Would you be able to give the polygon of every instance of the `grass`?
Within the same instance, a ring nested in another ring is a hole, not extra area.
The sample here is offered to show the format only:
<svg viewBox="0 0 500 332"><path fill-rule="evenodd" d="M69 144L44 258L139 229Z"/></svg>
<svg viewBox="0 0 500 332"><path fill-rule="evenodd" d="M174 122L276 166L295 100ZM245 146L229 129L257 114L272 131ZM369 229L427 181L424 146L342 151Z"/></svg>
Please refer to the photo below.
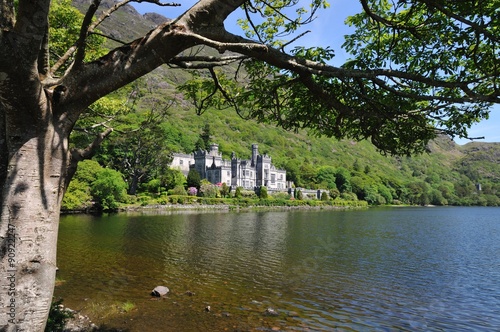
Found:
<svg viewBox="0 0 500 332"><path fill-rule="evenodd" d="M137 306L133 303L129 301L125 301L127 302L123 302L120 306L120 309L125 313L127 313L135 309L136 307Z"/></svg>

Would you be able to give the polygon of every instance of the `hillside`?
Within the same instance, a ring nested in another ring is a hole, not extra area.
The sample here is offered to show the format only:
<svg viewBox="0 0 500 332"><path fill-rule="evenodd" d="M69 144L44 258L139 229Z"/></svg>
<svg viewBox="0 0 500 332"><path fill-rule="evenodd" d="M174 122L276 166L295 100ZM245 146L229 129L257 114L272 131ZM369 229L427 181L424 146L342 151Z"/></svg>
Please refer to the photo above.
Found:
<svg viewBox="0 0 500 332"><path fill-rule="evenodd" d="M179 104L170 110L170 114L163 125L165 133L165 144L171 152L192 152L204 126L209 123L212 133L211 141L219 144L219 148L226 159L234 152L241 158L249 158L251 143L259 143L259 152L269 154L277 166L288 170L290 175L294 169L301 174L304 184L311 185L320 167L329 166L349 169L352 176L361 179L363 187L384 186L390 188L395 198L402 199L420 186L433 195L442 194L448 203L461 204L483 204L487 200L500 203L500 143L487 143L473 142L460 147L447 137L440 137L428 145L429 153L411 157L393 157L381 155L369 141L358 142L347 140L338 141L324 137L310 136L306 131L290 132L270 125L242 119L232 110L212 110L198 116L190 105L176 89L177 85L187 80L191 75L183 70L160 67L140 80L137 84L143 91L144 108L154 102L176 99ZM168 19L156 14L140 15L133 7L126 5L101 26L102 31L116 39L127 41L133 40L151 29L157 24ZM87 1L75 0L74 5L81 9ZM482 184L483 192L477 192L474 187L478 183ZM111 1L103 1L109 8Z"/></svg>

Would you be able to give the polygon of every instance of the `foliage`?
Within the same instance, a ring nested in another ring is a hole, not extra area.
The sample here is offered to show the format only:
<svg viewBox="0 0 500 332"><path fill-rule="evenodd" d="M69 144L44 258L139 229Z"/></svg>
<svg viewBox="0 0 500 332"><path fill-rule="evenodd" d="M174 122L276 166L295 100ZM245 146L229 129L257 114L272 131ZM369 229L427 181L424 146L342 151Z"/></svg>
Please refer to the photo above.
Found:
<svg viewBox="0 0 500 332"><path fill-rule="evenodd" d="M315 135L360 141L369 139L381 152L394 155L406 155L430 150L429 143L440 133L467 137L467 128L487 115L491 103L499 103L498 29L498 0L476 4L462 1L416 1L362 0L363 12L347 20L356 29L343 46L355 57L341 66L328 65L335 53L328 47L297 47L287 50L299 37L303 27L315 19L317 9L329 7L325 0L314 0L305 8L300 1L236 2L200 1L179 18L163 24L142 38L122 45L99 58L93 53L92 40L96 31L86 29L91 22L90 14L78 33L75 28L82 19L73 12L64 10L70 2L54 2L52 24L59 30L50 30L48 20L50 1L19 0L19 10L15 13L13 1L2 1L0 61L2 86L0 97L2 102L1 135L2 212L14 202L24 202L16 206L18 213L2 216L2 221L31 220L58 210L60 200L78 162L92 157L104 138L112 132L109 127L89 145L79 146L67 144L72 131L79 127L78 120L94 102L162 65L206 70L209 75L200 75L185 95L195 100L198 115L210 108L232 107L242 116L296 131L307 128ZM161 105L161 99L150 103L150 107L125 114L125 124L116 130L121 142L105 143L99 161L108 168L99 171L91 185L91 193L103 210L114 209L124 197L125 186L134 195L138 186L158 177L168 165L169 146L163 145L164 127L157 121L153 121L154 105ZM488 204L478 185L483 178L489 195L496 195L497 181L480 174L476 169L457 166L452 175L436 172L427 178L423 176L431 165L423 164L416 165L411 162L398 165L414 177L398 181L388 174L379 173L361 190L375 202L381 202L382 192L414 204L445 203L443 193L439 196L437 186L441 179L453 183L452 197L457 204ZM27 309L27 301L19 302L25 325L36 324L31 315L44 318L50 299L32 297L39 305ZM249 41L224 31L226 17L240 9L243 17L239 22ZM304 158L300 167L302 186L318 187L314 177L318 163ZM357 196L352 191L349 172L339 172L337 164L336 185L342 197ZM76 51L60 69L50 69L49 54L58 56L74 43ZM237 62L246 77L238 82L231 76L213 69ZM17 175L27 159L39 161L32 168L35 187ZM184 51L200 45L216 49L216 56L188 56ZM54 251L55 243L39 237L34 241L43 248L41 262ZM36 285L47 275L29 276ZM21 239L31 227L20 228ZM101 1L94 1L91 7L96 9ZM58 226L56 218L49 231ZM315 200L305 204L319 205ZM42 195L34 194L41 187ZM68 35L56 35L66 30Z"/></svg>
<svg viewBox="0 0 500 332"><path fill-rule="evenodd" d="M302 191L299 189L300 190L296 190L295 193L295 198L298 200L302 200L304 199Z"/></svg>
<svg viewBox="0 0 500 332"><path fill-rule="evenodd" d="M178 186L184 186L186 183L186 178L182 172L176 169L169 168L164 171L164 173L160 174L159 175L161 179L161 185L167 189L167 190L172 189Z"/></svg>
<svg viewBox="0 0 500 332"><path fill-rule="evenodd" d="M49 14L50 27L49 25L50 42L51 52L60 56L64 54L73 44L80 31L83 14L73 7L71 0L57 0L52 2ZM107 52L103 46L105 38L96 34L90 34L86 41L87 47L86 56L86 60L93 60L103 55Z"/></svg>
<svg viewBox="0 0 500 332"><path fill-rule="evenodd" d="M60 332L64 331L66 324L67 320L74 317L74 314L70 311L64 308L62 304L63 300L61 299L52 302L50 307L49 316L45 328L45 332Z"/></svg>
<svg viewBox="0 0 500 332"><path fill-rule="evenodd" d="M267 187L263 186L261 186L259 190L259 198L263 199L267 199L269 197L268 194Z"/></svg>
<svg viewBox="0 0 500 332"><path fill-rule="evenodd" d="M187 190L187 194L190 196L197 196L198 191L196 187L189 187Z"/></svg>
<svg viewBox="0 0 500 332"><path fill-rule="evenodd" d="M336 170L335 175L335 182L336 188L338 188L341 193L347 192L351 192L352 187L351 186L350 180L351 176L350 172L346 169L342 167L341 167Z"/></svg>
<svg viewBox="0 0 500 332"><path fill-rule="evenodd" d="M198 140L195 145L195 149L197 150L208 151L210 147L210 141L212 134L211 128L209 123L206 123L200 135Z"/></svg>
<svg viewBox="0 0 500 332"><path fill-rule="evenodd" d="M99 208L104 211L112 211L118 209L119 203L126 202L126 193L127 185L120 172L107 168L105 168L97 173L96 180L91 183L91 192Z"/></svg>
<svg viewBox="0 0 500 332"><path fill-rule="evenodd" d="M170 122L162 122L164 144L172 151L193 151L197 140L206 146L210 140L219 143L221 152L227 156L233 151L244 157L250 142L256 142L273 157L274 163L287 170L287 178L300 187L330 189L330 197L334 198L340 195L335 188L344 193L354 192L359 199L369 196L369 201L390 203L394 200L412 204L420 204L427 201L433 204L495 204L500 192L499 184L495 182L500 172L493 155L475 143L468 144L461 153L464 159L462 163L455 157L444 156L448 151L439 149L432 155L425 155L409 158L377 157L375 151L362 141L355 145L349 140L334 142L325 138L306 136L305 132L292 133L264 124L240 120L236 114L217 110L224 102L223 96L219 95L219 101L209 101L207 92L214 88L213 81L197 73L191 84L192 94L198 93L198 101L214 107L197 117L187 112L175 112ZM433 41L421 39L409 49L424 57L414 56L408 57L408 41L412 38L401 24L401 34L387 38L392 27L380 21L380 30L364 29L370 25L368 12L350 17L348 23L360 29L347 38L345 46L358 55L355 60L346 63L345 68L370 68L393 61L410 73L421 73L423 69L437 76L440 72L435 68L455 65L448 61L459 53L442 52L439 64L437 59L424 64L427 50L422 45L432 45L437 48L448 47L438 42L455 37L449 29L447 35L424 34ZM118 117L123 129L140 127L141 112L123 117L131 108L123 106L127 95L134 93L150 102L138 107L143 110L151 107L151 101L165 100L164 91L154 73L122 90L122 94L112 94L94 104L91 114L110 114ZM51 39L54 49L67 47L72 38L64 37L64 33L78 34L80 16L64 1L55 1L51 27L53 35ZM388 19L414 23L421 19L424 6L398 11L400 3L379 5L369 2L373 14ZM86 209L91 204L90 191L86 181L75 179L70 185L63 202L64 209ZM328 49L297 47L292 51L297 57L322 61L332 55ZM166 189L172 189L185 181L179 171L164 170L154 171ZM428 19L437 19L434 26L422 26L422 31L453 25L444 14L434 10ZM250 75L257 81L268 73L275 73L271 68L254 63L249 68ZM278 30L265 32L264 25L255 31L245 20L240 22L250 34L270 37L279 34ZM466 124L481 117L482 113L475 112L461 119L458 114L447 120L449 124ZM102 116L81 118L79 127L90 128L91 124L106 121ZM111 166L109 148L104 148L97 159ZM86 54L91 57L97 55L100 41L96 39ZM431 185L425 190L416 190L413 182L420 179ZM221 84L231 90L231 83L222 72L217 72ZM466 43L470 42L467 30L456 29ZM123 152L125 141L111 147ZM488 56L477 64L483 67L487 65ZM77 132L71 142L77 142L82 132ZM460 15L468 15L465 8L458 8ZM439 160L451 160L447 165L440 165ZM478 193L475 183L481 183L482 191ZM152 177L144 176L141 181L152 181ZM269 90L272 84L264 84L261 88ZM382 45L391 45L384 52ZM432 150L434 142L425 148ZM342 189L336 184L345 184ZM331 176L335 170L335 181ZM372 52L379 57L371 57ZM340 167L348 171L339 171Z"/></svg>
<svg viewBox="0 0 500 332"><path fill-rule="evenodd" d="M220 194L220 189L218 186L211 183L208 180L205 179L201 180L200 185L199 195L202 197L215 198L219 196Z"/></svg>
<svg viewBox="0 0 500 332"><path fill-rule="evenodd" d="M334 189L330 189L329 194L329 196L333 199L335 199L340 196L340 191L336 188L332 188Z"/></svg>
<svg viewBox="0 0 500 332"><path fill-rule="evenodd" d="M336 171L334 167L330 166L322 166L317 170L316 175L316 181L320 186L322 188L332 189L336 189L337 188L336 181L337 183L336 176Z"/></svg>
<svg viewBox="0 0 500 332"><path fill-rule="evenodd" d="M88 184L81 181L77 179L73 179L70 183L66 192L63 199L61 207L62 210L85 210L91 206L92 197L90 193L90 189Z"/></svg>
<svg viewBox="0 0 500 332"><path fill-rule="evenodd" d="M288 200L290 199L290 195L288 193L282 192L275 192L277 193L273 193L271 197L276 200Z"/></svg>
<svg viewBox="0 0 500 332"><path fill-rule="evenodd" d="M170 191L169 190L169 194L176 195L186 195L187 193L184 187L184 186L179 185ZM193 188L193 187L189 187L192 188ZM194 187L195 188L196 190L196 187Z"/></svg>
<svg viewBox="0 0 500 332"><path fill-rule="evenodd" d="M147 191L153 194L160 194L161 182L159 179L151 179L146 185Z"/></svg>
<svg viewBox="0 0 500 332"><path fill-rule="evenodd" d="M234 197L238 199L243 197L242 190L243 192L243 188L239 186L238 186L235 191L235 193Z"/></svg>
<svg viewBox="0 0 500 332"><path fill-rule="evenodd" d="M194 187L198 189L199 191L201 184L201 178L199 173L194 169L190 169L190 170L187 176L186 182L186 186L189 187Z"/></svg>
<svg viewBox="0 0 500 332"><path fill-rule="evenodd" d="M103 169L96 161L90 160L85 160L80 163L72 181L70 183L62 201L62 210L85 210L92 207L92 201L96 198L92 195L91 188L92 184L97 178L98 173Z"/></svg>
<svg viewBox="0 0 500 332"><path fill-rule="evenodd" d="M231 190L231 187L226 184L227 183L222 183L222 185L220 187L220 193L223 198L228 197Z"/></svg>
<svg viewBox="0 0 500 332"><path fill-rule="evenodd" d="M142 111L132 110L120 118L120 124L116 126L126 134L118 137L103 144L103 156L107 157L102 163L116 169L126 176L128 184L128 193L134 195L140 183L144 183L160 174L164 174L171 160L170 152L163 139L164 131L161 124L166 120L168 108L171 104L162 104L158 102L147 111Z"/></svg>

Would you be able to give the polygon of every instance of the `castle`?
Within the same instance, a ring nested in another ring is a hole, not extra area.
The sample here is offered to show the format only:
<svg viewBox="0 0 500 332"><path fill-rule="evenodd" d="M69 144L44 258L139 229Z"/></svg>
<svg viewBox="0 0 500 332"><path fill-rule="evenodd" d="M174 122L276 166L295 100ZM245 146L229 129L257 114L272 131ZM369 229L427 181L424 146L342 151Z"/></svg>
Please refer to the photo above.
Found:
<svg viewBox="0 0 500 332"><path fill-rule="evenodd" d="M186 154L174 153L171 167L180 170L187 176L190 169L195 169L200 175L201 179L206 179L212 183L225 183L233 188L240 187L250 190L264 186L272 190L285 190L287 186L285 170L278 169L272 164L270 155L259 155L257 144L252 144L252 150L251 159L247 160L238 159L233 151L231 156L231 160L224 160L218 149L218 144L210 144L210 151L197 151L192 154Z"/></svg>

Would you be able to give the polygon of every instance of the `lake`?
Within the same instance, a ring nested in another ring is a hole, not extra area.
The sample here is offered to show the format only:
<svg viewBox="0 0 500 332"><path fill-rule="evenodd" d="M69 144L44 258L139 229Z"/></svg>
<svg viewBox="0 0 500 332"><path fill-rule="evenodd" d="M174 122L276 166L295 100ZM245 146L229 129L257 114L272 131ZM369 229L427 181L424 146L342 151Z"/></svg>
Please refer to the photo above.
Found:
<svg viewBox="0 0 500 332"><path fill-rule="evenodd" d="M500 208L486 207L407 207L340 211L334 210L246 212L174 212L162 211L104 216L72 215L61 217L58 247L58 281L54 296L63 298L65 305L90 316L95 323L128 331L268 331L487 331L500 330ZM167 286L171 292L160 300L150 296L151 289L159 285Z"/></svg>

